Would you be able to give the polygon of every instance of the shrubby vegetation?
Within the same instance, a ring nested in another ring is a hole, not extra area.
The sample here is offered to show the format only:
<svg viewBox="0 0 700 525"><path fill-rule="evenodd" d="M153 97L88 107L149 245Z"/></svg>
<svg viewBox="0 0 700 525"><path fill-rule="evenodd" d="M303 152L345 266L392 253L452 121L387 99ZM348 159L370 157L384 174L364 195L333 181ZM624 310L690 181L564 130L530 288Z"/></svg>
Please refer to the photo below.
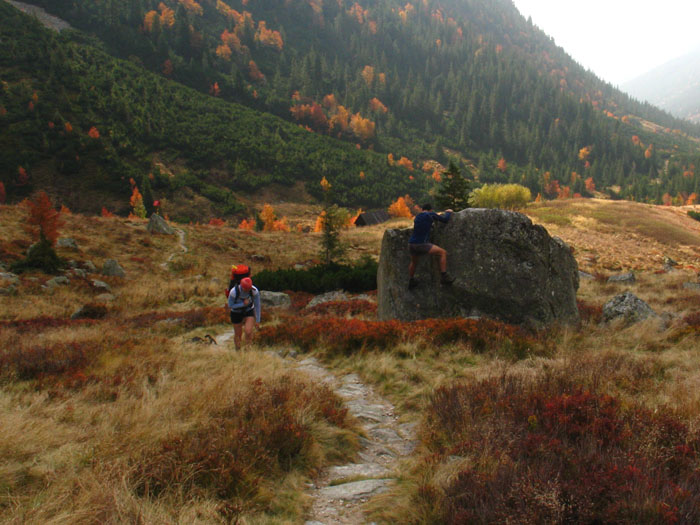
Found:
<svg viewBox="0 0 700 525"><path fill-rule="evenodd" d="M471 207L480 208L498 208L512 210L522 208L533 199L530 190L523 186L516 184L487 184L472 191L469 197L469 203Z"/></svg>
<svg viewBox="0 0 700 525"><path fill-rule="evenodd" d="M258 288L273 291L294 291L307 292L316 294L340 289L355 293L374 290L377 288L376 277L378 265L373 259L368 258L355 265L334 263L327 265L320 265L304 270L287 269L273 270L264 270L255 274L255 283Z"/></svg>
<svg viewBox="0 0 700 525"><path fill-rule="evenodd" d="M700 213L690 210L688 212L688 216L698 221L700 221Z"/></svg>

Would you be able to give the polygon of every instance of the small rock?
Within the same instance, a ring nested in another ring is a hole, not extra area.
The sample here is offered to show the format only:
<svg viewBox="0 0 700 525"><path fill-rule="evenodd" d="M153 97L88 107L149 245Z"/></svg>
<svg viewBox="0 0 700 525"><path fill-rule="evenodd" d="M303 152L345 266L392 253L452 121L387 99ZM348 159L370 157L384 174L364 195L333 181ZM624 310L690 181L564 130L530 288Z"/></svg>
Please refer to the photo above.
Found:
<svg viewBox="0 0 700 525"><path fill-rule="evenodd" d="M67 285L71 282L70 281L67 277L63 276L58 276L51 279L45 283L45 286L49 288L53 288L60 285Z"/></svg>
<svg viewBox="0 0 700 525"><path fill-rule="evenodd" d="M291 306L291 299L289 295L285 293L281 292L276 292L260 290L261 305L265 307L280 307L287 308Z"/></svg>
<svg viewBox="0 0 700 525"><path fill-rule="evenodd" d="M126 275L123 269L115 259L109 259L105 261L103 266L102 273L103 275L121 277L125 277Z"/></svg>
<svg viewBox="0 0 700 525"><path fill-rule="evenodd" d="M664 266L673 267L677 266L678 264L676 261L671 258L667 256L664 256Z"/></svg>
<svg viewBox="0 0 700 525"><path fill-rule="evenodd" d="M78 262L74 260L69 260L67 263L68 267L72 269L78 268Z"/></svg>
<svg viewBox="0 0 700 525"><path fill-rule="evenodd" d="M57 247L61 248L65 248L78 251L79 247L74 239L69 237L64 238L59 238L56 242Z"/></svg>
<svg viewBox="0 0 700 525"><path fill-rule="evenodd" d="M3 272L1 273L0 274L0 282L12 284L18 284L19 282L19 276L13 273L7 273Z"/></svg>
<svg viewBox="0 0 700 525"><path fill-rule="evenodd" d="M594 280L595 278L594 276L586 272L579 270L579 275L580 279L589 280Z"/></svg>
<svg viewBox="0 0 700 525"><path fill-rule="evenodd" d="M292 359L296 359L298 357L298 353L296 350L292 350L288 352L288 357Z"/></svg>
<svg viewBox="0 0 700 525"><path fill-rule="evenodd" d="M104 293L96 296L95 296L94 300L99 303L107 303L116 300L116 296L112 294L108 293Z"/></svg>
<svg viewBox="0 0 700 525"><path fill-rule="evenodd" d="M628 323L635 323L651 317L658 317L649 305L630 292L626 292L616 296L603 306L602 318L605 323L619 318L623 318Z"/></svg>
<svg viewBox="0 0 700 525"><path fill-rule="evenodd" d="M255 254L251 256L251 258L252 260L258 262L269 262L270 260L270 258L269 257L264 255Z"/></svg>
<svg viewBox="0 0 700 525"><path fill-rule="evenodd" d="M317 296L312 299L305 308L310 308L319 304L334 301L348 301L348 296L342 291L332 291Z"/></svg>
<svg viewBox="0 0 700 525"><path fill-rule="evenodd" d="M80 278L85 278L87 275L87 271L83 269L77 268L76 268L72 271L74 275Z"/></svg>
<svg viewBox="0 0 700 525"><path fill-rule="evenodd" d="M150 218L147 227L147 231L153 234L153 233L171 235L175 233L175 230L167 223L163 217L156 213L153 213Z"/></svg>
<svg viewBox="0 0 700 525"><path fill-rule="evenodd" d="M624 274L613 275L608 278L608 283L633 283L637 281L633 272L623 273Z"/></svg>
<svg viewBox="0 0 700 525"><path fill-rule="evenodd" d="M700 283L696 282L687 282L682 284L684 289L693 290L700 290Z"/></svg>
<svg viewBox="0 0 700 525"><path fill-rule="evenodd" d="M99 290L107 292L111 292L111 287L105 282L100 280L94 279L91 282L92 287Z"/></svg>
<svg viewBox="0 0 700 525"><path fill-rule="evenodd" d="M89 261L85 261L82 265L85 270L89 273L97 273L97 269L93 262Z"/></svg>
<svg viewBox="0 0 700 525"><path fill-rule="evenodd" d="M302 264L297 263L297 264L294 265L294 269L299 271L300 270L304 270L305 266Z"/></svg>
<svg viewBox="0 0 700 525"><path fill-rule="evenodd" d="M72 320L83 319L99 319L104 318L107 314L107 307L102 304L86 304L70 316Z"/></svg>

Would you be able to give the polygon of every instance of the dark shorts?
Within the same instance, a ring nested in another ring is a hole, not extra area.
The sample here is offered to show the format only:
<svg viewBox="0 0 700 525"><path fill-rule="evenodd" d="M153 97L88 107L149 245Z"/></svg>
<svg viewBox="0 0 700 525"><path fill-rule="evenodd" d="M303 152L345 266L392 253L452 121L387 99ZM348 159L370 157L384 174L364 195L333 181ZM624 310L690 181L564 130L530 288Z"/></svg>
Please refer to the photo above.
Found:
<svg viewBox="0 0 700 525"><path fill-rule="evenodd" d="M239 324L243 322L244 318L249 317L255 317L255 310L249 310L241 312L236 312L230 311L230 319L233 324Z"/></svg>
<svg viewBox="0 0 700 525"><path fill-rule="evenodd" d="M428 254L430 250L434 245L430 243L414 244L409 242L409 249L410 255L415 256L419 256L423 255Z"/></svg>

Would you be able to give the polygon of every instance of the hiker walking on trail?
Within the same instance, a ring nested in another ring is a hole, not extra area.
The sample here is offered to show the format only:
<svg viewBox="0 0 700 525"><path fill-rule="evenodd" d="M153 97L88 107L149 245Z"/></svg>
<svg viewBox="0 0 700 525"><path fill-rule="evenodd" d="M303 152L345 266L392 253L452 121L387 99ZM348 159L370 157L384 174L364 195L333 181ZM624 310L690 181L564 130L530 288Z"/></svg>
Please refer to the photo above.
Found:
<svg viewBox="0 0 700 525"><path fill-rule="evenodd" d="M230 319L234 326L234 343L236 349L240 349L242 345L242 335L245 330L245 345L252 341L254 325L260 322L261 307L259 290L254 286L250 277L245 277L231 289L228 298L228 306L230 310Z"/></svg>
<svg viewBox="0 0 700 525"><path fill-rule="evenodd" d="M421 207L423 211L414 217L414 226L413 233L409 241L409 251L411 258L409 266L409 289L416 288L418 281L414 277L417 264L420 257L427 254L439 257L440 270L441 274L441 283L445 285L450 285L455 280L447 272L447 254L446 250L434 244L430 243L430 234L433 222L437 221L447 223L453 212L450 208L440 215L433 211L431 204L425 204Z"/></svg>

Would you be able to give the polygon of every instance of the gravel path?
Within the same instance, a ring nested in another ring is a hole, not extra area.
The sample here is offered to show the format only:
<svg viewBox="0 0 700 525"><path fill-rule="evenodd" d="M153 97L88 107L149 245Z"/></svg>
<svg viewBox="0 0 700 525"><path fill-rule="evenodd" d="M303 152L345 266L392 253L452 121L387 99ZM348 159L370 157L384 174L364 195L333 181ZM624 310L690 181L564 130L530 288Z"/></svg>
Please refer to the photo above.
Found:
<svg viewBox="0 0 700 525"><path fill-rule="evenodd" d="M297 363L296 367L318 380L329 385L343 399L351 414L361 422L367 438L362 438L363 447L358 455L358 462L332 467L316 482L310 493L314 500L311 515L305 525L366 524L362 505L375 495L386 491L396 478L396 469L401 458L410 454L416 446L414 424L399 424L392 404L379 396L354 373L337 378L311 357Z"/></svg>
<svg viewBox="0 0 700 525"><path fill-rule="evenodd" d="M364 516L363 505L372 497L388 490L396 478L399 461L410 454L416 448L415 423L399 424L392 404L378 395L355 374L349 374L339 378L333 375L314 358L306 358L298 361L288 357L291 366L309 375L315 380L328 385L343 399L350 413L360 421L366 436L361 438L362 448L355 463L331 467L315 483L308 493L313 499L313 507L306 525L358 525L368 523ZM222 345L229 344L233 334L231 330L216 338L217 344Z"/></svg>

